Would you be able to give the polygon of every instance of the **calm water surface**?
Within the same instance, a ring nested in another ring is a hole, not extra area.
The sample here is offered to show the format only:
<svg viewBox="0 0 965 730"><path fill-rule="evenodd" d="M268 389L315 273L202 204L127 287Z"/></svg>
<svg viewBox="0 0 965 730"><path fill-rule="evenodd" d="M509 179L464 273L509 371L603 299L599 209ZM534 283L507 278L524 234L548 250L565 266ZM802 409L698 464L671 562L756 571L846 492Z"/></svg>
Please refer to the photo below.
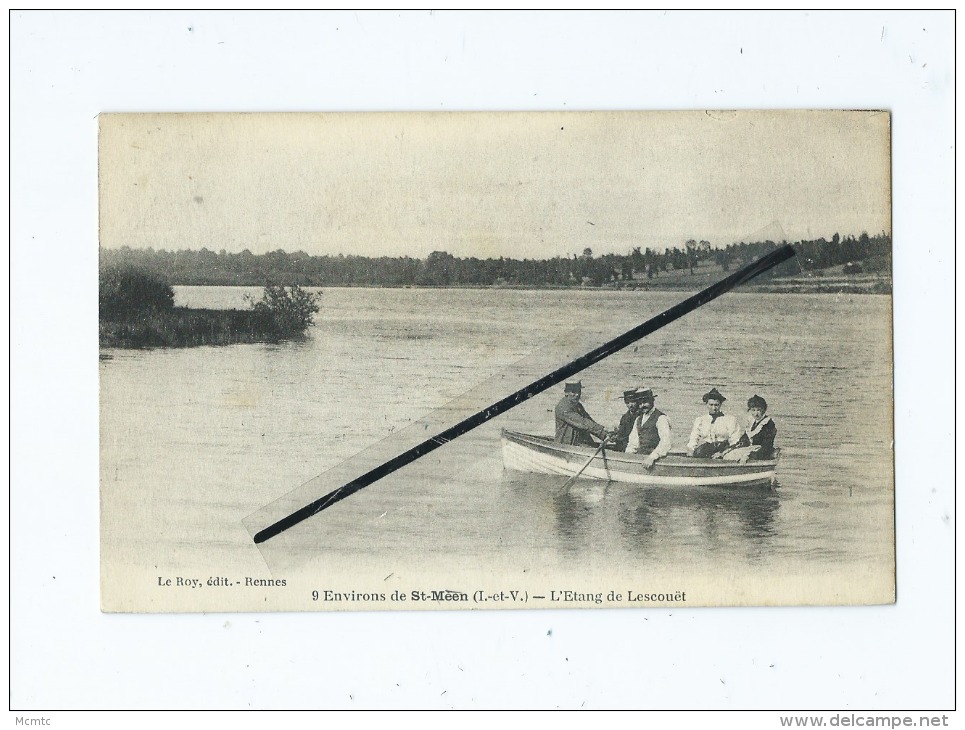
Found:
<svg viewBox="0 0 965 730"><path fill-rule="evenodd" d="M639 570L672 564L681 569L772 571L786 565L884 567L893 564L891 297L732 293L583 372L584 404L595 419L613 427L623 411L621 391L643 383L658 393L657 404L672 420L676 446L685 444L694 418L705 411L699 397L714 385L728 396L727 411L743 418L746 399L756 392L768 400L783 452L777 490L743 495L716 490L677 491L581 481L561 492L561 478L503 472L499 443L500 428L550 434L560 387L544 393L279 537L288 551L351 561L395 555L430 562L454 556L480 560L509 556L527 565L623 565ZM574 291L325 289L315 326L298 342L144 351L105 351L101 364L103 535L106 560L120 566L128 562L208 566L252 547L244 520L277 499L276 512L339 487L338 479L424 438L428 425L446 425L683 299L680 293ZM178 304L215 307L243 306L244 288L184 287L177 289Z"/></svg>

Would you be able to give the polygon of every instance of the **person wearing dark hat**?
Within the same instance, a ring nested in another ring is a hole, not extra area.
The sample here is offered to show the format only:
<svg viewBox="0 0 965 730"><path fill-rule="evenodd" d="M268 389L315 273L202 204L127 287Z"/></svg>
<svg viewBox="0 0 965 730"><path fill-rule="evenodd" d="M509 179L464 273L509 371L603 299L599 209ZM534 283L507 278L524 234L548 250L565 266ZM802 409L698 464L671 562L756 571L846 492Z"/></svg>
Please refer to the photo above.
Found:
<svg viewBox="0 0 965 730"><path fill-rule="evenodd" d="M639 414L640 402L638 394L641 389L637 388L632 388L624 391L623 397L627 410L621 418L614 439L613 450L626 452L631 431Z"/></svg>
<svg viewBox="0 0 965 730"><path fill-rule="evenodd" d="M749 460L766 460L774 457L774 443L777 431L776 425L772 418L766 414L767 406L765 399L756 394L747 401L749 416L749 424L745 432L734 446L721 452L721 456L726 460L744 463Z"/></svg>
<svg viewBox="0 0 965 730"><path fill-rule="evenodd" d="M652 467L656 460L668 454L672 446L672 434L669 418L661 411L655 408L655 395L650 388L639 388L634 391L636 411L628 437L625 451L629 453L645 454L644 466L648 469Z"/></svg>
<svg viewBox="0 0 965 730"><path fill-rule="evenodd" d="M588 446L595 447L600 444L592 440L591 434L602 440L607 439L611 434L606 428L593 420L579 401L581 397L582 387L580 382L565 383L563 397L556 407L555 412L556 431L555 442L567 445Z"/></svg>
<svg viewBox="0 0 965 730"><path fill-rule="evenodd" d="M708 458L730 446L735 445L741 437L742 430L736 418L723 413L722 405L726 398L715 388L713 388L701 398L708 408L708 414L697 418L694 424L687 448L688 454L698 458Z"/></svg>

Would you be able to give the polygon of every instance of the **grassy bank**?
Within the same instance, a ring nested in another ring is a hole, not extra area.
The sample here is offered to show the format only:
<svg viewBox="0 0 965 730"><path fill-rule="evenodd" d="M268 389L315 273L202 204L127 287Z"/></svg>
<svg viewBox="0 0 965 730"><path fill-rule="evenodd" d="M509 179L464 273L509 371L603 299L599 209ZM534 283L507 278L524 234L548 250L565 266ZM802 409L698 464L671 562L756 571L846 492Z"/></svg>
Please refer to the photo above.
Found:
<svg viewBox="0 0 965 730"><path fill-rule="evenodd" d="M116 348L183 347L206 345L223 345L240 343L271 342L300 335L302 331L294 332L283 331L270 313L251 310L219 310L176 307L169 310L143 312L125 319L112 321L101 320L99 327L100 346Z"/></svg>
<svg viewBox="0 0 965 730"><path fill-rule="evenodd" d="M302 337L318 311L317 295L306 292L297 286L285 287L270 284L265 286L260 300L249 299L250 308L226 310L174 307L174 291L168 283L147 272L135 269L108 268L101 270L100 292L99 343L102 348L122 348L184 347L277 341Z"/></svg>

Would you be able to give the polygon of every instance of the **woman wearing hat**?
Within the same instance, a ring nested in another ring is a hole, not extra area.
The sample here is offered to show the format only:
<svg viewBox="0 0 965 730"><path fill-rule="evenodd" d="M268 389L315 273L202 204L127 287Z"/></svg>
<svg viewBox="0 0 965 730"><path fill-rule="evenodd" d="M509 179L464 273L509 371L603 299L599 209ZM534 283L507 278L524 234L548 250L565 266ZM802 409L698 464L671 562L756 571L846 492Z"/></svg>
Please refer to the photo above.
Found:
<svg viewBox="0 0 965 730"><path fill-rule="evenodd" d="M777 431L776 425L771 417L766 415L767 405L765 399L756 394L747 401L750 425L735 446L722 452L721 457L729 461L737 461L743 463L749 460L764 460L774 458L774 443Z"/></svg>
<svg viewBox="0 0 965 730"><path fill-rule="evenodd" d="M722 410L722 405L726 398L715 388L713 388L701 398L708 408L708 414L697 418L694 424L687 448L689 455L699 458L708 458L737 443L741 437L743 432L736 418L732 416L725 415Z"/></svg>

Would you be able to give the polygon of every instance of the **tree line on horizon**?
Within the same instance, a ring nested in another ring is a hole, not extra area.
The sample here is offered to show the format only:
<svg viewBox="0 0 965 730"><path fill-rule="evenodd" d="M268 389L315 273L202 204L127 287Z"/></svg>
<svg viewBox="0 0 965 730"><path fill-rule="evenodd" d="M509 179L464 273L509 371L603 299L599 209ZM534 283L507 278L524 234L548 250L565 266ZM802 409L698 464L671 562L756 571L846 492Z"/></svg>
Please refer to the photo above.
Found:
<svg viewBox="0 0 965 730"><path fill-rule="evenodd" d="M505 285L532 286L619 286L625 283L655 279L673 272L694 273L695 269L709 261L727 272L764 255L786 242L763 241L735 243L716 249L708 241L689 240L682 246L662 250L634 247L627 254L594 255L589 247L580 256L531 259L456 257L443 250L434 251L423 259L408 257L369 257L343 254L313 256L301 251L288 253L280 249L256 256L247 249L239 253L215 252L208 249L172 251L124 247L100 250L101 267L133 268L159 276L171 285L237 285L260 286L267 282L288 286L482 286ZM763 278L778 278L843 265L846 272L876 272L891 274L891 237L887 233L843 237L835 233L830 240L820 238L792 243L799 261L790 260L765 273Z"/></svg>

